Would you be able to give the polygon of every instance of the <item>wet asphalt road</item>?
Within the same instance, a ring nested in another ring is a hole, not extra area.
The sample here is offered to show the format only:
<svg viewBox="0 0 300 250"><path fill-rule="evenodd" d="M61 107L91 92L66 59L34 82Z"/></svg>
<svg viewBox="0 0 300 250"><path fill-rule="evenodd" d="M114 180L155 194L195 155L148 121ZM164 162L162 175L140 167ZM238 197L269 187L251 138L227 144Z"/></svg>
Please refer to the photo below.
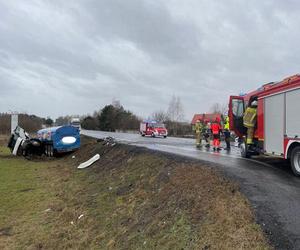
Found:
<svg viewBox="0 0 300 250"><path fill-rule="evenodd" d="M241 190L247 197L250 201L254 209L258 223L262 225L271 242L276 249L300 249L300 218L297 213L300 213L300 178L295 177L292 173L287 162L283 160L269 157L257 157L253 159L242 159L239 155L239 150L234 146L229 154L223 150L219 153L215 153L210 150L199 150L195 148L194 140L190 139L175 138L169 137L165 139L161 138L142 137L138 134L113 133L107 132L82 130L82 134L100 139L109 136L113 137L122 143L138 146L146 147L150 149L178 155L204 161L208 164L219 169L224 174L231 179L238 182Z"/></svg>

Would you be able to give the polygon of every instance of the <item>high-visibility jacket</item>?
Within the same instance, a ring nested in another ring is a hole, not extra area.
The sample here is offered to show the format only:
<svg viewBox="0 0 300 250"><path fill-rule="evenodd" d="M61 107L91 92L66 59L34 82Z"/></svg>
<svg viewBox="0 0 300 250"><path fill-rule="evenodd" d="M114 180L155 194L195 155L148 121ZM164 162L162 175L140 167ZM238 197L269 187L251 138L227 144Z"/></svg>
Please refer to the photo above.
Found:
<svg viewBox="0 0 300 250"><path fill-rule="evenodd" d="M197 133L201 133L202 129L202 125L201 122L196 122L195 127L195 132Z"/></svg>
<svg viewBox="0 0 300 250"><path fill-rule="evenodd" d="M221 130L222 129L220 124L215 122L211 124L211 128L212 132L213 135L217 135L220 134Z"/></svg>
<svg viewBox="0 0 300 250"><path fill-rule="evenodd" d="M229 120L229 116L227 116L225 120L224 128L225 130L229 130L230 129Z"/></svg>
<svg viewBox="0 0 300 250"><path fill-rule="evenodd" d="M255 127L256 123L257 115L257 108L248 107L245 112L243 119L243 123L245 127L250 128L251 128Z"/></svg>

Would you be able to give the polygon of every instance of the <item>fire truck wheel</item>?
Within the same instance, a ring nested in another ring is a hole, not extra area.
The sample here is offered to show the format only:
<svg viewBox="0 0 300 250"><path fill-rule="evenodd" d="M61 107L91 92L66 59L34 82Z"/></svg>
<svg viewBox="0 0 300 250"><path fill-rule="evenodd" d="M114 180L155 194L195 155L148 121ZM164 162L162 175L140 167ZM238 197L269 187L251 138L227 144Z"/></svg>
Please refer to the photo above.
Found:
<svg viewBox="0 0 300 250"><path fill-rule="evenodd" d="M241 155L243 158L250 158L251 156L252 155L248 152L248 148L246 143L244 142L243 141L240 145Z"/></svg>
<svg viewBox="0 0 300 250"><path fill-rule="evenodd" d="M293 173L297 176L300 176L300 146L298 146L294 148L291 155L291 165Z"/></svg>

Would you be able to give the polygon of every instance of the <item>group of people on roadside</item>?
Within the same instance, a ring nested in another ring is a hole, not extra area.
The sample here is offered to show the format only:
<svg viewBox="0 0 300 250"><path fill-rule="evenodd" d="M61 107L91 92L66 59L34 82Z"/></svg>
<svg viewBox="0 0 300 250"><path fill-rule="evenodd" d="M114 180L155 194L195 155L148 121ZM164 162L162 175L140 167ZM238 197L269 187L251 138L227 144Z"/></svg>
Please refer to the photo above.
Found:
<svg viewBox="0 0 300 250"><path fill-rule="evenodd" d="M216 151L220 151L221 149L221 134L223 134L225 139L226 147L223 149L228 150L232 149L231 148L230 143L230 137L231 135L229 127L229 117L225 118L223 124L220 117L216 117L214 121L211 122L207 120L197 120L194 127L196 139L196 146L201 149L204 145L207 149L211 147L211 140L212 142L213 150Z"/></svg>

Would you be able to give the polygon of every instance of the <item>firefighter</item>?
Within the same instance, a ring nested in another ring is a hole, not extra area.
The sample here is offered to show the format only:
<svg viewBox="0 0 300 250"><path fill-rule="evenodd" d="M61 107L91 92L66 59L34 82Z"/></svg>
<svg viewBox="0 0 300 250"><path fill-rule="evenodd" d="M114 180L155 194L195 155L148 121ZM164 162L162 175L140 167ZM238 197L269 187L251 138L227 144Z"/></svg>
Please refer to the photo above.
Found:
<svg viewBox="0 0 300 250"><path fill-rule="evenodd" d="M195 124L194 130L195 130L196 141L196 145L197 147L201 147L201 143L202 139L201 135L202 129L202 125L200 120L198 119Z"/></svg>
<svg viewBox="0 0 300 250"><path fill-rule="evenodd" d="M208 141L207 138L207 120L204 120L202 126L202 131L201 136L202 134L202 141L203 139L206 143L206 145Z"/></svg>
<svg viewBox="0 0 300 250"><path fill-rule="evenodd" d="M214 152L215 150L219 151L221 150L220 145L220 134L222 130L220 122L221 122L220 118L218 117L217 116L215 120L211 125L211 129L213 137L213 148Z"/></svg>
<svg viewBox="0 0 300 250"><path fill-rule="evenodd" d="M229 150L228 151L231 149L230 140L231 133L230 132L229 121L229 117L228 115L225 119L224 128L224 134L225 138L226 146L225 150Z"/></svg>
<svg viewBox="0 0 300 250"><path fill-rule="evenodd" d="M205 147L208 148L210 147L210 143L211 127L210 122L207 120L204 121L203 133L204 131L203 136L206 143Z"/></svg>
<svg viewBox="0 0 300 250"><path fill-rule="evenodd" d="M247 129L247 138L246 142L248 145L252 145L253 143L254 132L256 124L257 116L257 102L255 99L251 104L246 110L243 119L243 123L244 125Z"/></svg>

